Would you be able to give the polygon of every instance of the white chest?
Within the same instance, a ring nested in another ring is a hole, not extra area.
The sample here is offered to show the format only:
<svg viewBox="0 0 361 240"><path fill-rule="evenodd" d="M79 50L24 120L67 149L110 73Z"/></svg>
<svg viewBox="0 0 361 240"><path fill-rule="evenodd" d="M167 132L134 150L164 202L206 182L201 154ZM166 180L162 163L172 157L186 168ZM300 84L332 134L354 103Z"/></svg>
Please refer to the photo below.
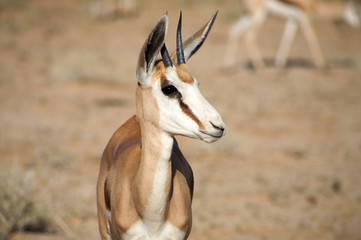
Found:
<svg viewBox="0 0 361 240"><path fill-rule="evenodd" d="M181 240L185 239L186 233L185 233L174 226L170 223L169 222L165 222L158 231L154 232L150 230L148 226L142 221L137 221L122 237L122 239L127 240L170 240L168 239L177 240Z"/></svg>

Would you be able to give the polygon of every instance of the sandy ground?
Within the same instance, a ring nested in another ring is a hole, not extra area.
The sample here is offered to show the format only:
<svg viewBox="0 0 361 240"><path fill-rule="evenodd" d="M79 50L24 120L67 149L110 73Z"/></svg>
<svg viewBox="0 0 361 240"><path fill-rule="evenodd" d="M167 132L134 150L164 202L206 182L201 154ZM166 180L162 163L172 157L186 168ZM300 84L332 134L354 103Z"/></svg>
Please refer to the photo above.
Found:
<svg viewBox="0 0 361 240"><path fill-rule="evenodd" d="M190 139L179 138L180 146L192 166L195 176L195 195L193 205L193 227L190 240L219 239L246 240L297 239L318 240L361 239L361 31L353 29L339 21L336 13L341 9L337 6L329 16L326 11L312 19L329 69L319 70L314 68L303 36L298 34L291 52L289 67L280 71L271 66L257 73L247 67L248 57L243 46L239 47L237 64L230 68L222 68L227 32L241 11L236 2L211 0L183 1L140 1L138 14L130 18L96 21L89 13L89 1L0 0L0 168L6 171L16 165L20 167L19 178L28 171L36 175L38 203L47 207L58 230L54 233L17 233L12 239L99 239L96 216L95 187L100 157L108 140L117 127L135 113L135 66L139 51L147 35L158 18L167 10L170 20L167 42L168 49L174 49L176 24L179 10L183 10L183 33L186 38L206 22L216 9L220 8L219 16L208 39L200 51L187 64L200 83L200 88L204 95L220 112L227 127L227 136L213 145ZM272 61L279 42L284 24L283 20L272 18L263 26L259 41L261 49L266 59Z"/></svg>

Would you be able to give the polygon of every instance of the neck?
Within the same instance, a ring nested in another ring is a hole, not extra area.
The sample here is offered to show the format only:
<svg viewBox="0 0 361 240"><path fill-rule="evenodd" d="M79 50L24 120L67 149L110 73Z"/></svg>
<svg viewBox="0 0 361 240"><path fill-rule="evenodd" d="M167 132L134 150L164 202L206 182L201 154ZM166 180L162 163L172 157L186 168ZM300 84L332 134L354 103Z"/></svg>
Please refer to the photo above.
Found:
<svg viewBox="0 0 361 240"><path fill-rule="evenodd" d="M142 143L141 160L136 178L136 182L135 186L139 205L139 209L144 221L155 231L159 230L165 217L171 186L171 163L170 159L174 140L169 134L160 129L152 123L143 121L140 121L141 129L141 137Z"/></svg>

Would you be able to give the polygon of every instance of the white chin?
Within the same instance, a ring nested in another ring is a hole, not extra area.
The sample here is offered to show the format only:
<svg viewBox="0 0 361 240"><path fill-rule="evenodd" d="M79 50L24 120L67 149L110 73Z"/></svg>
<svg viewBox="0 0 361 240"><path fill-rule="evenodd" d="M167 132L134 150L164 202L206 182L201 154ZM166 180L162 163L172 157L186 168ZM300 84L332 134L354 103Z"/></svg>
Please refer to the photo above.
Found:
<svg viewBox="0 0 361 240"><path fill-rule="evenodd" d="M208 143L212 143L220 139L218 138L207 137L200 139L203 140L203 141Z"/></svg>

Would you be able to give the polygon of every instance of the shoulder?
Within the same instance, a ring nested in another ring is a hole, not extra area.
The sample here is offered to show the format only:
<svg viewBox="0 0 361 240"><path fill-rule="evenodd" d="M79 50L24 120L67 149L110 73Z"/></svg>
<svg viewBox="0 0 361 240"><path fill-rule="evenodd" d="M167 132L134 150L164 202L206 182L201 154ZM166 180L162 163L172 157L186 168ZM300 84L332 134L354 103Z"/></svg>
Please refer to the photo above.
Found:
<svg viewBox="0 0 361 240"><path fill-rule="evenodd" d="M108 159L112 162L121 156L125 157L124 154L138 155L137 151L138 152L140 148L141 138L140 128L139 123L136 118L136 116L134 116L129 119L114 132L108 143L104 152Z"/></svg>

